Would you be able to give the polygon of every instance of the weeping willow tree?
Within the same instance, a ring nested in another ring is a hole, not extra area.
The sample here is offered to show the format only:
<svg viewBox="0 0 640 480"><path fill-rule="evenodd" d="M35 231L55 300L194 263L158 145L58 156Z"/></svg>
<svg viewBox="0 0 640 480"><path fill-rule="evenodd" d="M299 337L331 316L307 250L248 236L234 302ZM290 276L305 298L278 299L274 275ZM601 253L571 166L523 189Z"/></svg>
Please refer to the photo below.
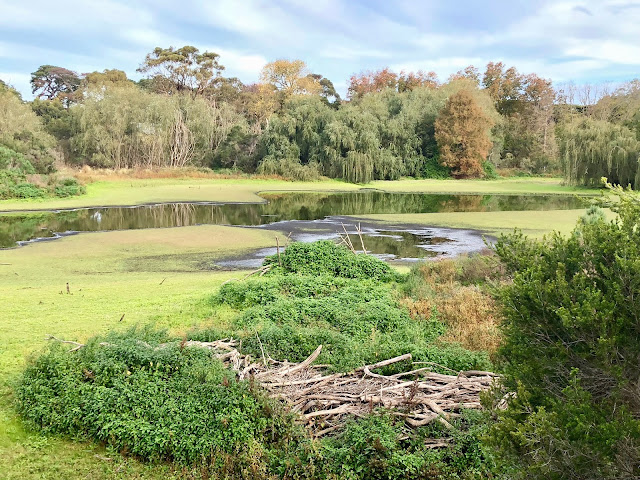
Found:
<svg viewBox="0 0 640 480"><path fill-rule="evenodd" d="M432 175L433 165L438 165L438 148L435 138L435 126L436 118L449 97L468 85L455 81L439 89L429 88L419 88L400 93L390 90L365 95L357 101L341 105L337 111L329 107L318 98L306 97L294 98L286 103L281 111L272 117L268 128L261 140L263 159L258 168L259 172L298 177L305 172L301 167L312 168L326 176L343 179L350 182L366 183L372 180L393 180L405 175L415 176ZM491 117L497 115L489 97L474 90L471 95L477 99L478 108ZM449 170L441 168L447 176Z"/></svg>
<svg viewBox="0 0 640 480"><path fill-rule="evenodd" d="M215 107L204 99L183 95L166 96L144 91L134 85L99 87L85 92L84 103L72 107L74 130L71 144L74 155L78 161L95 166L117 168L142 167L146 168L163 167L182 167L188 165L200 166L209 164L217 149L235 126L248 129L246 121L229 106Z"/></svg>
<svg viewBox="0 0 640 480"><path fill-rule="evenodd" d="M560 152L566 180L570 183L590 186L599 185L602 177L608 178L611 183L626 186L630 185L637 189L640 185L640 144L633 132L624 126L616 125L606 121L585 118L567 123L558 130Z"/></svg>

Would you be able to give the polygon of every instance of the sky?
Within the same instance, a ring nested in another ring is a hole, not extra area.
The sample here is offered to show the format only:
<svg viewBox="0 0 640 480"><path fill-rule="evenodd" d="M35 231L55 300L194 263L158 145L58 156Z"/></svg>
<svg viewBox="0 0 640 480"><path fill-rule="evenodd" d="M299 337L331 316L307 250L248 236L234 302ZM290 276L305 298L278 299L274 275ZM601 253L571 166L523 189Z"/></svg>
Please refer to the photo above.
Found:
<svg viewBox="0 0 640 480"><path fill-rule="evenodd" d="M557 83L572 81L580 83L617 82L640 77L640 1L608 0L581 1L511 0L507 1L449 0L60 0L54 2L39 0L0 0L0 78L18 89L25 98L32 98L29 82L31 73L43 64L62 66L81 73L114 68L124 70L131 79L141 78L136 70L148 52L157 47L193 45L201 50L219 53L225 76L234 76L246 83L256 82L265 63L281 58L305 60L311 72L330 78L341 94L345 93L351 74L388 67L395 71L435 71L441 80L472 63L482 71L488 61L501 61L523 73L536 73Z"/></svg>

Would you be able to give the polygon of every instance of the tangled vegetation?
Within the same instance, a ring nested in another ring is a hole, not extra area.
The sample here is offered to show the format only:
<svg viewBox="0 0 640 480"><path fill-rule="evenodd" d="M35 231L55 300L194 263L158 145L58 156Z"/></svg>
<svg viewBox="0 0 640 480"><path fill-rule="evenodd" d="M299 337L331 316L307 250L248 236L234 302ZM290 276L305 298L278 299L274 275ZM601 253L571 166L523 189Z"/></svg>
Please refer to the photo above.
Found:
<svg viewBox="0 0 640 480"><path fill-rule="evenodd" d="M310 71L302 60L277 60L264 66L259 83L245 85L236 78L224 78L220 55L188 46L153 49L144 59L138 70L146 77L135 83L121 69L79 74L60 66L44 65L32 73L31 88L37 99L24 103L17 92L0 81L0 144L26 156L40 174L51 168L55 157L71 165L118 169L129 168L214 168L313 181L324 176L356 183L397 179L403 176L419 178L477 177L494 178L499 170L523 175L564 173L567 182L594 185L602 174L617 182L635 185L638 160L638 80L632 81L598 100L587 95L579 105L572 91L554 89L552 82L533 73L524 74L500 62L487 64L483 74L472 65L441 82L434 72L392 72L388 67L351 76L347 100L341 99L330 79Z"/></svg>
<svg viewBox="0 0 640 480"><path fill-rule="evenodd" d="M0 80L0 199L13 198L38 198L49 196L65 197L84 193L84 187L73 178L58 178L55 174L54 162L56 157L55 140L45 129L40 119L28 105L24 104L16 91L6 86Z"/></svg>

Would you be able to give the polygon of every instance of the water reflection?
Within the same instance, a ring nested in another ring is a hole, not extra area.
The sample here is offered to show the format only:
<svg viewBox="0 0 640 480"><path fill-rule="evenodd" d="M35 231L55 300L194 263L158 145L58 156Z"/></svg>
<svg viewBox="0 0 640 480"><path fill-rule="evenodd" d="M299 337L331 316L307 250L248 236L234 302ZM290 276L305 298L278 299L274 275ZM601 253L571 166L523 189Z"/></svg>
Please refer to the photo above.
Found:
<svg viewBox="0 0 640 480"><path fill-rule="evenodd" d="M128 207L103 207L54 212L46 212L0 215L0 247L10 247L22 242L40 238L54 237L65 232L80 232L172 227L205 224L214 224L256 226L289 220L317 220L332 216L394 213L467 212L518 210L550 210L582 208L582 200L572 196L514 195L457 195L388 193L373 191L352 193L286 193L262 195L268 203L254 204L223 204L177 203Z"/></svg>

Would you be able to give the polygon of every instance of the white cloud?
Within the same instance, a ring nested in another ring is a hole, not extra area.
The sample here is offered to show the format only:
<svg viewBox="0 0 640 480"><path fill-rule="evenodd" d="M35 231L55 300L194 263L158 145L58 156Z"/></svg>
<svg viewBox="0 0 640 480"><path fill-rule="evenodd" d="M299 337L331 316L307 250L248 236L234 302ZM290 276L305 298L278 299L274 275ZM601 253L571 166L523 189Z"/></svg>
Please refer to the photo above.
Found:
<svg viewBox="0 0 640 480"><path fill-rule="evenodd" d="M24 95L26 93L31 91L30 82L31 78L30 74L26 74L21 72L0 72L0 80L13 87Z"/></svg>

